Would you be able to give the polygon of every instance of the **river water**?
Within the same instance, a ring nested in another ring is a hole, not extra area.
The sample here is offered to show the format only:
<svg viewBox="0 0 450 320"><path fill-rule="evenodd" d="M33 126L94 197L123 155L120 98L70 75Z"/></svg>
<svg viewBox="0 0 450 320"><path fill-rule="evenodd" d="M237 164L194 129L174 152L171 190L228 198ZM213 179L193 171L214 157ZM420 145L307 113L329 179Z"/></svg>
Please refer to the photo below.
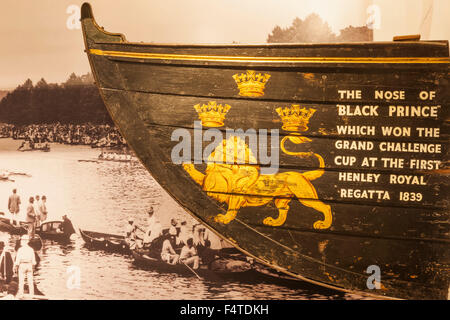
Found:
<svg viewBox="0 0 450 320"><path fill-rule="evenodd" d="M87 146L70 146L58 144L51 144L51 152L18 152L17 148L21 142L10 139L0 139L0 173L4 170L29 174L30 176L19 175L11 176L14 182L0 181L0 212L7 212L7 202L13 188L17 188L22 201L21 210L22 220L29 196L46 195L49 214L48 220L60 220L62 215L67 214L76 228L108 233L122 234L129 217L133 217L138 225L145 226L146 211L150 206L154 207L156 215L164 227L168 227L170 219L187 220L189 225L194 221L155 181L140 163L94 162L77 161L95 159L101 151ZM174 274L162 274L137 268L130 257L88 250L80 237L76 236L70 245L62 245L46 241L40 255L42 261L35 274L35 279L40 290L51 299L261 299L361 299L359 296L327 289L302 282L281 285L270 282L249 283L208 281L194 277L185 277ZM8 234L0 233L0 238L6 238Z"/></svg>

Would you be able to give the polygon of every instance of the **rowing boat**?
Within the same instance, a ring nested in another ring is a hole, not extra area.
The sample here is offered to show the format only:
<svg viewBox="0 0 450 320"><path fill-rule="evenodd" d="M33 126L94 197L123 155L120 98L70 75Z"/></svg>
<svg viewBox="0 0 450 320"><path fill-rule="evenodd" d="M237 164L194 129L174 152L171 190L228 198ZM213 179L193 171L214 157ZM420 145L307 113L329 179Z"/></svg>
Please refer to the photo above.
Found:
<svg viewBox="0 0 450 320"><path fill-rule="evenodd" d="M22 235L27 233L27 229L26 228L27 224L24 222L19 222L19 227L15 224L11 224L11 220L7 218L3 217L0 217L0 231L6 232L10 234L17 235ZM0 215L4 215L4 213L0 213Z"/></svg>
<svg viewBox="0 0 450 320"><path fill-rule="evenodd" d="M46 145L42 147L30 148L23 148L19 147L18 150L19 151L23 152L32 151L36 151L49 152L50 150L50 146L48 145Z"/></svg>
<svg viewBox="0 0 450 320"><path fill-rule="evenodd" d="M63 221L47 221L39 225L41 226L36 229L36 233L40 235L41 238L45 240L49 240L62 243L70 242L72 233L76 233L74 229L65 231L63 227L64 223Z"/></svg>
<svg viewBox="0 0 450 320"><path fill-rule="evenodd" d="M209 265L202 265L197 269L193 269L182 263L170 264L160 259L145 254L145 251L133 250L132 253L134 259L134 263L138 266L162 273L175 273L184 276L197 276L208 279L215 279L219 278L224 280L237 279L252 281L254 278L254 272L249 263L243 261L223 258L212 261Z"/></svg>
<svg viewBox="0 0 450 320"><path fill-rule="evenodd" d="M126 241L124 236L120 235L104 233L84 230L79 229L81 235L84 241L89 248L93 250L102 250L107 252L123 254L124 255L131 255L131 251L129 246ZM163 235L167 236L169 229L167 228L162 230ZM158 242L162 245L162 241L156 241Z"/></svg>
<svg viewBox="0 0 450 320"><path fill-rule="evenodd" d="M0 231L9 233L9 234L17 236L18 235L22 235L27 234L27 224L24 222L19 222L20 226L14 225L16 224L11 224L11 223L10 219L4 217L0 217ZM42 249L43 245L41 237L36 233L33 238L29 241L29 245L36 251L40 251ZM20 243L20 238L18 238L16 242L16 249L19 247Z"/></svg>
<svg viewBox="0 0 450 320"><path fill-rule="evenodd" d="M128 42L124 35L107 32L96 23L90 5L84 4L81 10L81 20L87 56L103 101L128 144L156 181L188 212L219 235L256 260L290 276L327 287L384 298L423 299L447 299L450 285L450 231L448 201L448 107L449 100L449 41L405 41L330 44L196 45L149 44Z"/></svg>
<svg viewBox="0 0 450 320"><path fill-rule="evenodd" d="M60 242L65 242L70 241L70 237L74 232L74 230L66 233L60 231L63 223L62 221L50 221L42 223L39 227L36 228L35 233L39 236L40 240L36 240L38 244L42 239L46 240L50 240ZM10 219L2 217L0 217L0 231L6 232L13 235L20 235L27 234L27 223L22 221L19 222L20 227L15 224L11 224ZM42 245L38 245L37 247L42 247Z"/></svg>
<svg viewBox="0 0 450 320"><path fill-rule="evenodd" d="M121 254L126 255L132 254L128 245L125 241L125 237L124 236L98 232L83 230L80 229L80 234L84 241L87 247L93 250L102 250L108 252Z"/></svg>

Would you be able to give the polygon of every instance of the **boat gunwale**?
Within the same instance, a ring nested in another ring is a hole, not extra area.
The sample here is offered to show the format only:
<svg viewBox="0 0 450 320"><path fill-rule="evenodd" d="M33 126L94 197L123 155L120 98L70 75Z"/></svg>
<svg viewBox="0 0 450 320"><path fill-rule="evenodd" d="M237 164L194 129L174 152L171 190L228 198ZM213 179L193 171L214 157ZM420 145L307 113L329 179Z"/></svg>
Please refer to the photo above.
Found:
<svg viewBox="0 0 450 320"><path fill-rule="evenodd" d="M190 48L194 49L211 48L265 48L273 49L282 48L297 49L306 48L310 49L315 48L328 48L339 47L350 48L369 45L372 46L379 47L401 43L401 46L416 46L420 43L420 46L439 47L449 47L449 40L406 41L399 42L389 41L344 42L314 43L234 43L191 43L161 43L143 42L129 41L125 40L124 42L106 42L100 41L94 43L101 45L118 45L143 47L164 48ZM100 28L99 31L111 35L120 35L125 36L120 33L110 33Z"/></svg>
<svg viewBox="0 0 450 320"><path fill-rule="evenodd" d="M371 57L367 56L359 57L329 56L326 57L322 56L248 56L226 55L211 55L189 54L157 53L126 51L113 51L91 48L89 48L89 54L99 56L103 56L114 59L121 58L129 59L152 60L185 61L217 62L222 63L244 63L265 64L269 63L282 64L313 64L317 63L322 64L328 63L335 64L450 64L450 57L428 57L424 56L412 57L399 57L395 56L391 57Z"/></svg>
<svg viewBox="0 0 450 320"><path fill-rule="evenodd" d="M109 238L123 240L126 238L123 236L99 232L86 230L79 229L80 233L82 236L84 235L97 241L104 241L111 239ZM93 235L103 235L104 237L104 239L102 240L98 238L95 236Z"/></svg>

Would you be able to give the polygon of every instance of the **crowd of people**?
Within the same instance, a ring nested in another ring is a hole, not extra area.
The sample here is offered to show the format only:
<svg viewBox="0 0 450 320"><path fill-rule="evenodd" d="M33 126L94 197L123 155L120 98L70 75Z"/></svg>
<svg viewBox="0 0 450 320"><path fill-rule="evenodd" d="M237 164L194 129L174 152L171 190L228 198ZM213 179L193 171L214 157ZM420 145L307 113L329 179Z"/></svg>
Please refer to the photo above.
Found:
<svg viewBox="0 0 450 320"><path fill-rule="evenodd" d="M28 235L31 239L34 237L36 227L38 227L47 219L48 213L46 203L47 198L44 194L41 198L38 194L34 197L30 196L29 200L26 213L26 221L27 225ZM17 189L13 189L12 193L8 200L8 209L11 215L11 225L15 225L20 226L18 215L19 215L21 202L20 197L17 193Z"/></svg>
<svg viewBox="0 0 450 320"><path fill-rule="evenodd" d="M12 131L14 127L14 125L10 124L0 124L0 138L9 138L11 137Z"/></svg>
<svg viewBox="0 0 450 320"><path fill-rule="evenodd" d="M140 249L148 252L148 255L158 258L167 263L172 264L184 264L195 270L199 268L200 262L206 265L213 260L216 256L220 256L220 250L211 248L211 240L214 236L210 231L200 224L193 225L192 229L188 229L186 221L182 221L179 226L175 219L171 219L171 223L167 236L163 236L164 231L161 224L155 217L153 207L148 212L148 227L144 229L136 225L133 219L129 219L126 231L126 241L131 249ZM143 235L138 234L139 230Z"/></svg>
<svg viewBox="0 0 450 320"><path fill-rule="evenodd" d="M147 228L140 228L132 219L128 219L125 240L131 250L139 250L150 257L158 259L172 265L181 264L189 268L194 272L202 265L207 265L217 258L222 256L221 251L222 247L221 240L200 224L194 224L191 229L184 220L179 222L175 219L171 219L169 228L164 228L156 216L152 206L147 213ZM10 241L0 241L0 291L7 299L15 297L22 297L24 293L25 280L28 280L29 294L34 296L34 287L33 272L36 265L35 251L29 245L29 241L34 238L36 229L47 219L48 214L46 204L47 199L45 195L37 195L28 199L25 222L28 233L22 236L20 242L20 248L16 247L15 252L4 247ZM14 189L8 199L8 209L11 215L10 220L10 225L25 226L19 223L18 215L20 211L21 201L20 197L17 193L17 189ZM18 282L11 279L17 274Z"/></svg>
<svg viewBox="0 0 450 320"><path fill-rule="evenodd" d="M22 139L30 142L34 144L53 143L57 143L73 145L90 145L94 147L121 147L126 145L126 141L121 135L116 127L106 124L67 124L54 123L52 124L35 124L24 126L18 126L7 124L0 125L0 137L5 138Z"/></svg>
<svg viewBox="0 0 450 320"><path fill-rule="evenodd" d="M37 264L37 256L34 250L28 243L34 238L36 228L40 226L48 218L48 213L46 203L47 199L45 195L41 196L37 195L34 197L30 197L27 204L25 223L26 221L27 234L21 236L20 243L13 252L8 246L9 240L4 241L0 241L0 280L1 290L5 295L4 299L20 298L24 295L25 279L27 280L30 295L34 297L34 282L33 275L34 269ZM10 225L19 227L24 225L19 222L20 207L22 203L15 187L8 199L8 209L10 213ZM13 280L13 275L17 275L18 282Z"/></svg>
<svg viewBox="0 0 450 320"><path fill-rule="evenodd" d="M63 216L60 224L56 228L54 224L46 225L42 225L48 219L48 212L46 202L48 198L44 195L38 195L29 198L24 222L19 221L20 208L22 203L15 187L8 199L8 209L10 214L9 221L9 225L27 229L26 233L21 236L20 240L16 240L14 250L7 246L13 238L8 235L3 235L6 239L0 239L0 296L3 295L3 299L14 299L24 297L25 280L27 280L28 286L28 293L32 298L35 293L34 277L33 276L34 270L40 259L36 251L34 251L35 245L30 245L31 242L41 241L38 236L35 237L36 227L41 231L48 231L48 227L53 228L58 233L65 233L71 235L76 232L71 222L67 215ZM43 295L38 290L37 295Z"/></svg>

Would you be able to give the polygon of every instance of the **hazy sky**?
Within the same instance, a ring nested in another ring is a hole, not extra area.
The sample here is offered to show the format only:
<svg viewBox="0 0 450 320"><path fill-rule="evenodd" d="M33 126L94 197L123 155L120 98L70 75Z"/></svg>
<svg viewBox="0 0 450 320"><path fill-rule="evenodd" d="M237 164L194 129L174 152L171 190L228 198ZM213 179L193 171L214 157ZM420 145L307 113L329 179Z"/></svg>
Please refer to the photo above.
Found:
<svg viewBox="0 0 450 320"><path fill-rule="evenodd" d="M234 41L241 43L263 43L275 25L287 27L295 17L303 18L313 12L318 13L331 27L335 33L348 25L359 26L366 25L368 19L379 23L375 32L375 40L391 40L393 35L418 33L430 30L430 38L446 40L450 38L450 24L447 19L450 12L450 0L266 0L90 0L97 22L107 30L125 34L128 40L135 41L170 43L230 43ZM35 82L43 77L49 82L60 82L65 80L71 72L81 74L90 71L80 29L70 28L74 21L72 8L79 8L83 1L71 0L1 0L0 21L0 36L2 40L0 55L0 88L13 88L29 77ZM428 27L422 23L425 8L433 2L432 22ZM368 12L366 8L375 3L380 8Z"/></svg>

